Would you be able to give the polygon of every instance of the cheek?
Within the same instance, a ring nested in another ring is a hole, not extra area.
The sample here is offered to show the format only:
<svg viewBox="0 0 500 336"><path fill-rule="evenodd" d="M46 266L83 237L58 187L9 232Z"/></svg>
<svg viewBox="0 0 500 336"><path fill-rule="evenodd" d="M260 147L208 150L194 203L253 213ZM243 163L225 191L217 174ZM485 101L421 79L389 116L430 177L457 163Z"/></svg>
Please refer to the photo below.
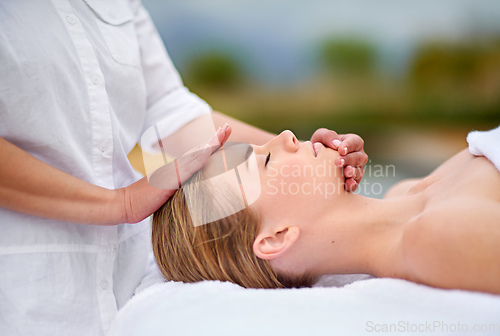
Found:
<svg viewBox="0 0 500 336"><path fill-rule="evenodd" d="M266 175L261 176L262 198L274 207L282 207L283 204L290 206L290 204L305 204L314 203L319 198L330 198L342 191L343 187L344 179L342 175L342 168L335 167L333 158L320 159L311 163L291 164L283 164L279 168L270 166Z"/></svg>

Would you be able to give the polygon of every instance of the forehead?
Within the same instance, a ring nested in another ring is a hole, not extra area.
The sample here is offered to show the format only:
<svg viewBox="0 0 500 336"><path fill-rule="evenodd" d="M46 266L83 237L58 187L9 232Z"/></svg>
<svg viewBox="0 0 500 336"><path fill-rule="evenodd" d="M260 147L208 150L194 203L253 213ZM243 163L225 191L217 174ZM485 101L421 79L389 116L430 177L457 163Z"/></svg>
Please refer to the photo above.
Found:
<svg viewBox="0 0 500 336"><path fill-rule="evenodd" d="M212 155L202 171L201 179L186 183L183 187L193 222L195 226L202 225L231 215L249 206L256 201L260 194L260 178L256 163L256 158L251 145L240 143L226 144ZM199 197L203 197L198 191L203 189L207 191L206 195L210 198L209 202L200 202ZM200 208L199 204L206 204Z"/></svg>

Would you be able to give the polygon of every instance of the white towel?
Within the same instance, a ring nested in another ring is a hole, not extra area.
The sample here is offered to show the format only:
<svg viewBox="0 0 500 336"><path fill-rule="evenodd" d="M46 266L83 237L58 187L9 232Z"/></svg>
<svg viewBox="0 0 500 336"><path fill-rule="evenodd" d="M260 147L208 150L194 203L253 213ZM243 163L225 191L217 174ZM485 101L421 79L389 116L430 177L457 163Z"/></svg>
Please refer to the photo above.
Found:
<svg viewBox="0 0 500 336"><path fill-rule="evenodd" d="M208 281L192 284L169 282L152 286L132 298L118 314L107 336L213 335L222 336L228 335L249 336L261 335L285 336L321 335L467 335L500 335L500 296L469 291L437 289L403 280L383 278L358 281L341 288L317 288L268 290L243 288L230 283Z"/></svg>
<svg viewBox="0 0 500 336"><path fill-rule="evenodd" d="M478 156L484 156L490 160L494 164L496 168L500 171L500 126L496 128L488 131L476 131L469 133L467 137L467 141L469 145L469 150L471 154Z"/></svg>

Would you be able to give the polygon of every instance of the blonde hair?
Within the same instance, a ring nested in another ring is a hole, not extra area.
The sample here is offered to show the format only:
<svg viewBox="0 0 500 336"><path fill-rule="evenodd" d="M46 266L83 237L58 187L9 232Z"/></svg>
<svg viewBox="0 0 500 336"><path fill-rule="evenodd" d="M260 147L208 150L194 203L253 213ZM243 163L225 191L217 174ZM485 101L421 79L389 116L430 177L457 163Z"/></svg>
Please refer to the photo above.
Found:
<svg viewBox="0 0 500 336"><path fill-rule="evenodd" d="M201 226L194 227L183 189L190 188L189 194L196 193L196 200L195 209L202 211L213 207L211 193L208 189L195 183L191 183L176 192L153 216L152 238L153 250L157 263L164 277L168 280L187 282L196 282L204 280L210 280L229 281L247 288L265 288L310 287L315 282L314 278L307 275L295 276L276 273L271 267L269 261L258 258L253 251L253 244L259 229L259 219L255 211L246 208L232 215ZM216 191L224 193L224 198L229 202L237 201L234 192L222 186L218 186ZM191 179L195 181L200 181L202 172L198 172Z"/></svg>

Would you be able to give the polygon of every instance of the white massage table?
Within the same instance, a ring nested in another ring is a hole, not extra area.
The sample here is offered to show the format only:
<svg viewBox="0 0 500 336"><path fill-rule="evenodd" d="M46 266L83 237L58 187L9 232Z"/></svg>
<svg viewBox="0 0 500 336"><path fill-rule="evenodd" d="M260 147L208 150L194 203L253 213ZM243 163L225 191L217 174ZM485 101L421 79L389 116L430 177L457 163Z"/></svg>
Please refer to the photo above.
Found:
<svg viewBox="0 0 500 336"><path fill-rule="evenodd" d="M402 335L406 334L421 335L500 335L500 295L495 295L457 290L447 290L437 289L397 279L369 279L354 282L343 287L319 287L300 289L259 290L242 288L233 284L211 281L189 284L170 282L153 285L135 296L118 314L107 336L208 335L228 335L235 336L252 335Z"/></svg>

